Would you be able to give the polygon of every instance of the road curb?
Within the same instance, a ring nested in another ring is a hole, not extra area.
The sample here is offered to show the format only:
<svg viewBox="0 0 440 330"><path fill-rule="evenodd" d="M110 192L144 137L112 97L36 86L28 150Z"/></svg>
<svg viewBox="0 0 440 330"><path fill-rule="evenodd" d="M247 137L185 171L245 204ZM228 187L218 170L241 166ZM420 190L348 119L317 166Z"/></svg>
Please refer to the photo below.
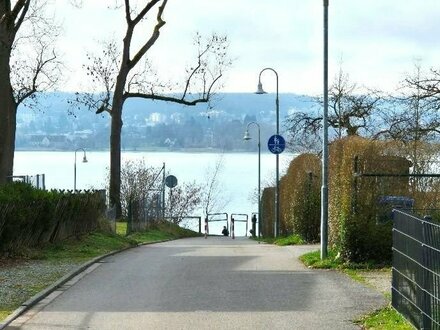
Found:
<svg viewBox="0 0 440 330"><path fill-rule="evenodd" d="M124 251L142 246L149 245L167 242L175 239L166 239L164 240L150 242L140 243L136 245L110 252L101 256L96 257L88 261L81 265L76 269L65 275L55 282L23 303L11 314L7 318L0 322L0 330L4 329L11 323L25 312L42 300L61 286L79 274L83 272L89 268L89 267L107 257L120 253Z"/></svg>

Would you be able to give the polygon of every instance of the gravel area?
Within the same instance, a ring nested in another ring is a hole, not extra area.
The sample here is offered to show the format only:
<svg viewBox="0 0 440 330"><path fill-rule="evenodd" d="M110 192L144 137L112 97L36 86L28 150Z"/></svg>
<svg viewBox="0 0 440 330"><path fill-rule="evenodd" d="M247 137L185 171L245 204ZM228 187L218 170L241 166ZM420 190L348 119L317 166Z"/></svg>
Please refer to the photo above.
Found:
<svg viewBox="0 0 440 330"><path fill-rule="evenodd" d="M365 280L367 284L383 294L391 294L391 270L385 270L381 271L359 271L359 273Z"/></svg>
<svg viewBox="0 0 440 330"><path fill-rule="evenodd" d="M77 268L82 263L65 261L63 262L54 262L42 260L33 260L13 261L5 259L0 260L0 310L9 310L14 309L33 296L63 276Z"/></svg>

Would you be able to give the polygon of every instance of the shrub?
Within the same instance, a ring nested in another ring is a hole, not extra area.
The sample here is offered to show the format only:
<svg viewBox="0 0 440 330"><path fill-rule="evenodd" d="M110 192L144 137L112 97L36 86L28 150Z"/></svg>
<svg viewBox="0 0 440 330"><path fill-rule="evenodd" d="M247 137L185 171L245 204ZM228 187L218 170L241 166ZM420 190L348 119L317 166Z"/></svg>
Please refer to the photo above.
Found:
<svg viewBox="0 0 440 330"><path fill-rule="evenodd" d="M275 187L268 187L263 190L261 198L261 228L263 237L274 237L274 217L275 205L274 201L275 195Z"/></svg>
<svg viewBox="0 0 440 330"><path fill-rule="evenodd" d="M354 172L363 173L379 173L384 174L401 173L408 173L408 162L403 158L390 155L390 150L384 142L372 141L358 137L349 137L334 142L330 147L329 178L329 209L330 243L340 251L342 257L348 261L361 262L367 260L388 261L391 257L391 223L378 224L376 219L379 209L378 200L380 195L408 195L408 178L384 177L356 177Z"/></svg>
<svg viewBox="0 0 440 330"><path fill-rule="evenodd" d="M25 183L10 183L0 187L0 251L15 252L21 249L32 247L49 242L56 242L73 236L77 236L92 231L97 228L99 218L105 209L105 202L101 197L99 193L67 194L55 191L45 191L36 189Z"/></svg>
<svg viewBox="0 0 440 330"><path fill-rule="evenodd" d="M286 173L280 181L280 193L281 197L280 204L280 211L282 231L286 234L293 233L300 235L302 239L308 242L315 242L319 241L320 222L320 183L321 163L319 157L313 154L302 154L292 160Z"/></svg>

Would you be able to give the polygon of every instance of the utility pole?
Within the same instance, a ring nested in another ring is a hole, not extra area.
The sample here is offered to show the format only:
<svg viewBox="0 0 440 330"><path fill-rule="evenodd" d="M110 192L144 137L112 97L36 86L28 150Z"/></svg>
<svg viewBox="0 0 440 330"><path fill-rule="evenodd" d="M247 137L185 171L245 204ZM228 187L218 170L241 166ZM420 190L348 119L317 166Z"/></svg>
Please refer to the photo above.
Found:
<svg viewBox="0 0 440 330"><path fill-rule="evenodd" d="M324 51L323 55L324 59L323 81L324 95L323 124L323 134L322 157L322 176L321 199L321 254L320 252L321 259L327 258L328 254L328 157L329 159L328 150L328 14L329 0L323 0L324 8L324 30L323 38L324 42Z"/></svg>

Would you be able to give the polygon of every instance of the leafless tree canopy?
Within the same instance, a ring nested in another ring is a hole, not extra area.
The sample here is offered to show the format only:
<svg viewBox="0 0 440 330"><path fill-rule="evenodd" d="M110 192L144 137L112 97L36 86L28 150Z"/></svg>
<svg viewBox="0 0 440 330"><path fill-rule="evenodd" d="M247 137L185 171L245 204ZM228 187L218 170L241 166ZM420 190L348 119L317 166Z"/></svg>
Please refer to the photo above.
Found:
<svg viewBox="0 0 440 330"><path fill-rule="evenodd" d="M331 136L338 138L348 135L371 135L374 130L373 120L373 116L379 109L379 105L383 98L376 92L368 90L362 90L354 83L350 82L348 75L340 69L329 91L329 105L328 123L329 127L333 129ZM286 124L293 141L297 141L296 147L303 147L306 149L314 149L320 142L320 136L322 128L322 110L323 102L322 98L317 98L316 103L320 106L309 112L296 112L287 118Z"/></svg>
<svg viewBox="0 0 440 330"><path fill-rule="evenodd" d="M229 203L229 199L226 195L221 185L221 174L223 170L224 166L224 159L222 154L216 161L212 168L208 168L206 172L205 183L204 187L202 189L201 206L203 210L205 218L208 214L213 213L221 212L224 207Z"/></svg>
<svg viewBox="0 0 440 330"><path fill-rule="evenodd" d="M400 95L392 97L392 105L384 115L383 121L390 124L375 135L381 137L389 138L407 143L412 142L429 141L437 137L440 132L440 116L438 115L440 108L440 73L437 69L432 69L427 73L424 72L420 64L415 63L414 72L407 76L398 91Z"/></svg>
<svg viewBox="0 0 440 330"><path fill-rule="evenodd" d="M36 93L48 90L54 87L60 78L60 63L56 56L54 41L58 34L58 29L52 18L48 16L47 8L47 1L41 0L19 0L15 1L5 0L0 3L0 131L0 184L8 181L13 172L13 167L15 147L16 118L18 106L22 103L29 106L36 105Z"/></svg>
<svg viewBox="0 0 440 330"><path fill-rule="evenodd" d="M118 42L112 42L106 43L102 53L89 55L89 63L86 67L88 75L100 93L93 91L84 95L78 94L73 104L81 103L99 113L107 112L111 115L110 160L110 204L116 206L117 217L121 214L120 203L121 134L122 128L122 114L124 103L128 98L138 98L173 102L185 105L195 105L201 102L208 102L230 62L227 58L227 38L216 35L204 39L198 34L195 39L196 54L194 63L187 68L185 81L181 85L177 83L171 90L180 89L180 94L165 94L160 91L169 89L170 85L162 82L152 69L147 53L158 39L165 23L163 16L168 0L151 0L142 4L133 5L129 0L125 0L122 4L119 0L114 3L116 9L121 9L125 17L126 29L123 39ZM148 18L153 22L149 34L139 27Z"/></svg>
<svg viewBox="0 0 440 330"><path fill-rule="evenodd" d="M58 37L60 28L55 19L49 12L47 1L37 0L26 1L29 6L14 40L10 61L11 73L11 83L17 104L24 103L29 106L35 104L37 93L47 91L53 89L59 81L61 76L61 63L56 53L55 44ZM16 6L18 5L19 1L17 1Z"/></svg>

